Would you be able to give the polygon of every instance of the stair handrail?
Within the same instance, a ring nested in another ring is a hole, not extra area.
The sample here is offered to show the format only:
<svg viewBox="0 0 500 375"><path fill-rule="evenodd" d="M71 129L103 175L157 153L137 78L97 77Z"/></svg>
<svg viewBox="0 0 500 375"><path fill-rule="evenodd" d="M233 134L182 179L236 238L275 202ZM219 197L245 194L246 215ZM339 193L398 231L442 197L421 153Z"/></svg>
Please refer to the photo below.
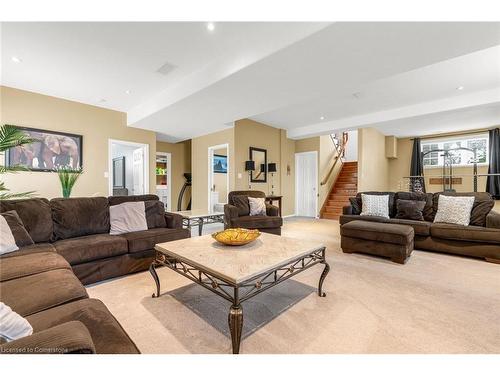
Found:
<svg viewBox="0 0 500 375"><path fill-rule="evenodd" d="M347 131L342 133L342 138L341 142L336 142L338 139L335 134L330 134L330 138L335 146L336 152L334 163L325 177L320 183L321 186L325 185L328 181L336 166L339 159L343 165L344 161L341 159L344 157L347 143L348 141L348 135Z"/></svg>

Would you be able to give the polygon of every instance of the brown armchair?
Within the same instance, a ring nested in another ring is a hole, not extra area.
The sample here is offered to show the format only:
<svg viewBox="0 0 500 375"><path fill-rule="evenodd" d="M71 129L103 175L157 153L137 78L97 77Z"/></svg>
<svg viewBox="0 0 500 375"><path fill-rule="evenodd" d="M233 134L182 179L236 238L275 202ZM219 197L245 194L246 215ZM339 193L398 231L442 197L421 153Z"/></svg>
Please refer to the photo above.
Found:
<svg viewBox="0 0 500 375"><path fill-rule="evenodd" d="M237 207L237 203L234 201L234 197L243 195L244 196L256 198L265 198L265 193L260 191L250 191L234 191L229 193L228 198L228 203L224 207L224 225L225 229L230 228L236 228L257 229L263 232L274 234L281 235L282 218L279 215L278 207L266 203L266 216L249 216L249 212L245 212L246 210L241 207Z"/></svg>

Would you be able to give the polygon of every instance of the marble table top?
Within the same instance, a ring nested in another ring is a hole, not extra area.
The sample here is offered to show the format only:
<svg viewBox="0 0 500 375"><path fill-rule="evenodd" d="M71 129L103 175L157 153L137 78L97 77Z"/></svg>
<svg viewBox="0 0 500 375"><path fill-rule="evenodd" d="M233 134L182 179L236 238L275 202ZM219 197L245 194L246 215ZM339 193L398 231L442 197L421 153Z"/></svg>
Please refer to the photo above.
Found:
<svg viewBox="0 0 500 375"><path fill-rule="evenodd" d="M287 264L312 252L324 248L323 244L264 233L258 239L249 244L241 246L227 246L220 244L209 235L201 236L158 244L154 247L165 254L192 265L206 270L222 279L238 284L246 281L258 275Z"/></svg>
<svg viewBox="0 0 500 375"><path fill-rule="evenodd" d="M210 213L206 210L202 210L200 209L196 210L180 211L174 212L186 218L192 218L190 219L197 218L207 217L214 216L219 216L224 215L224 212L216 212Z"/></svg>

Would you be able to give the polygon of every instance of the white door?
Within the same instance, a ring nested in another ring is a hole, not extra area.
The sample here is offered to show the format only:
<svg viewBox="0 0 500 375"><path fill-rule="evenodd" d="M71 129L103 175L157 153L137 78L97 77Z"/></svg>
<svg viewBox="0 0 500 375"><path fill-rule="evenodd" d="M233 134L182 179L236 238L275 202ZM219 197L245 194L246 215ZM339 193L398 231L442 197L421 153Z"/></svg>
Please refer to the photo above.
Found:
<svg viewBox="0 0 500 375"><path fill-rule="evenodd" d="M317 187L318 181L318 170L317 152L295 153L296 196L295 209L297 216L313 217L317 217L318 191Z"/></svg>
<svg viewBox="0 0 500 375"><path fill-rule="evenodd" d="M133 190L132 195L139 195L144 194L144 152L143 148L139 148L133 151Z"/></svg>

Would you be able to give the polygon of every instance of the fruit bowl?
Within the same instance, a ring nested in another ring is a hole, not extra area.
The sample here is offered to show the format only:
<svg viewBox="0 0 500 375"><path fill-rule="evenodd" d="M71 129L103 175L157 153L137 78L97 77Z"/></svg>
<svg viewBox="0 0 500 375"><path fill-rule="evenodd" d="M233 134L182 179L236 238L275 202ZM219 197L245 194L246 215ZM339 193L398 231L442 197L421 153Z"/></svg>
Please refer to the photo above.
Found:
<svg viewBox="0 0 500 375"><path fill-rule="evenodd" d="M234 246L238 246L247 244L255 240L260 236L260 232L255 229L253 230L241 228L230 228L223 231L217 232L212 234L212 237L218 242L225 245Z"/></svg>

